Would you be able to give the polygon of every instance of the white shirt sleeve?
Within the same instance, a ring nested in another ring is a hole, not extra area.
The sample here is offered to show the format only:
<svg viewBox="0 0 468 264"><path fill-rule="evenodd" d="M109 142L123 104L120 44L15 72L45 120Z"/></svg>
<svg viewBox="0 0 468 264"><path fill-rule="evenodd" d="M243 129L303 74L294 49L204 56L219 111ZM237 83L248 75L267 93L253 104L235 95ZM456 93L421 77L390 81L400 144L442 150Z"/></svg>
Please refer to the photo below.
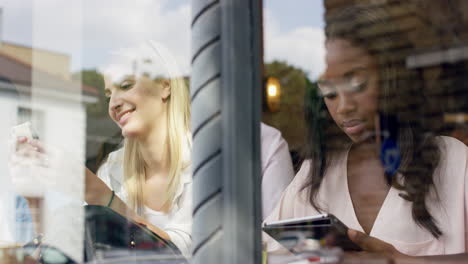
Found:
<svg viewBox="0 0 468 264"><path fill-rule="evenodd" d="M261 147L262 169L262 191L263 219L269 215L275 207L279 201L283 192L289 184L294 179L294 172L287 142L284 139L281 135L281 132L274 128L261 123Z"/></svg>
<svg viewBox="0 0 468 264"><path fill-rule="evenodd" d="M109 188L111 188L110 179L109 164L107 160L99 167L99 168L96 174L100 180L101 179Z"/></svg>
<svg viewBox="0 0 468 264"><path fill-rule="evenodd" d="M124 152L123 147L109 154L105 162L101 165L96 174L111 190L113 190L118 197L125 202L127 202L127 195L124 189L123 183L124 179L123 172L123 158Z"/></svg>
<svg viewBox="0 0 468 264"><path fill-rule="evenodd" d="M290 184L281 195L280 199L272 211L270 215L268 215L264 221L264 223L269 223L269 222L300 217L306 215L296 215L296 207L300 207L301 210L304 206L303 203L299 203L299 195L298 195L302 188L304 181L307 177L310 167L310 161L306 160L302 164L301 168L296 176ZM284 249L279 243L264 232L263 235L263 242L267 244L267 251L270 252Z"/></svg>
<svg viewBox="0 0 468 264"><path fill-rule="evenodd" d="M164 227L158 226L164 230L167 233L171 240L179 249L184 256L189 256L191 253L191 245L192 239L191 235L192 227L192 181L190 169L187 169L181 178L181 185L176 196L177 200L169 215L168 222ZM125 202L127 202L127 194L123 185L123 148L116 151L111 153L110 153L107 160L99 169L96 175L113 190L114 190L116 195Z"/></svg>
<svg viewBox="0 0 468 264"><path fill-rule="evenodd" d="M459 154L465 157L464 176L464 184L465 190L464 194L465 214L465 242L465 252L468 252L468 148L465 147L463 153Z"/></svg>

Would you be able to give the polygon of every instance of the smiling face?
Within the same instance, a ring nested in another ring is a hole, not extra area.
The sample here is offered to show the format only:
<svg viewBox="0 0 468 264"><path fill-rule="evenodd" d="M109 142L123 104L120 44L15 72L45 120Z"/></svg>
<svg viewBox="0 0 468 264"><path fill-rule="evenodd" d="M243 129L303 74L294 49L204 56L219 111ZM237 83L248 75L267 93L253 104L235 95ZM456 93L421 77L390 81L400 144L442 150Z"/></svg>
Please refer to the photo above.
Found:
<svg viewBox="0 0 468 264"><path fill-rule="evenodd" d="M167 112L167 101L170 95L170 88L168 83L158 83L145 76L137 78L130 75L117 82L113 82L109 79L106 79L106 84L105 91L106 95L109 99L109 105L108 112L111 119L121 128L123 137L139 138L147 136L153 129L157 129L158 125L165 116Z"/></svg>
<svg viewBox="0 0 468 264"><path fill-rule="evenodd" d="M318 82L319 88L329 112L335 122L353 142L359 142L364 140L374 133L375 122L378 111L378 96L379 96L377 67L374 59L363 49L354 45L349 41L341 39L333 39L326 42L326 70Z"/></svg>

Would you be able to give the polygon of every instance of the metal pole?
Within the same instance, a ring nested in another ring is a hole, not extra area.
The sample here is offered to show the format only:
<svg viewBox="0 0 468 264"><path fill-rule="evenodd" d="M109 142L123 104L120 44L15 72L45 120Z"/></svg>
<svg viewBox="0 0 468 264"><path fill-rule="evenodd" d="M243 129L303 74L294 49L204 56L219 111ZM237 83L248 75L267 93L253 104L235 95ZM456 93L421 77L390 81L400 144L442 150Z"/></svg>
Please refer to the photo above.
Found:
<svg viewBox="0 0 468 264"><path fill-rule="evenodd" d="M193 253L192 263L208 264L213 263L257 263L261 262L260 223L261 219L259 123L260 119L261 51L261 10L259 1L249 0L192 0L192 72L191 81L193 145L194 194Z"/></svg>

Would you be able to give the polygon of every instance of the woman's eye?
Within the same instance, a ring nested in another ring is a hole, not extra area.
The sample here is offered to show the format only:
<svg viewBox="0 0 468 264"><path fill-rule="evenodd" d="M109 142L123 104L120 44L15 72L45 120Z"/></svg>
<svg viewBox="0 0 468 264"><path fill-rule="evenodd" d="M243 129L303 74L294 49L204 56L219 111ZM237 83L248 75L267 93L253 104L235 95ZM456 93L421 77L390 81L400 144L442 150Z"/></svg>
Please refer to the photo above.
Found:
<svg viewBox="0 0 468 264"><path fill-rule="evenodd" d="M367 87L367 82L363 82L363 83L353 86L353 91L356 92L360 92L364 91Z"/></svg>
<svg viewBox="0 0 468 264"><path fill-rule="evenodd" d="M123 82L120 86L121 89L126 90L132 88L134 84L135 83L131 82L125 81L127 82Z"/></svg>
<svg viewBox="0 0 468 264"><path fill-rule="evenodd" d="M327 99L332 99L336 98L337 94L336 92L332 92L324 94L323 93L323 97Z"/></svg>

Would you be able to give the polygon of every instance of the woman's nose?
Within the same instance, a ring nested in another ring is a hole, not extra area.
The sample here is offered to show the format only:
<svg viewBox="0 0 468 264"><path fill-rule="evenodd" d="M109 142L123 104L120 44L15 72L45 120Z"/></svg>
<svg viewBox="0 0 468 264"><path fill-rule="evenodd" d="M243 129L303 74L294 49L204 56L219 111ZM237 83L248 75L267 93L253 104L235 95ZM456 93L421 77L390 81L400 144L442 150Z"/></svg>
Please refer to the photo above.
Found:
<svg viewBox="0 0 468 264"><path fill-rule="evenodd" d="M109 105L109 110L113 111L117 111L121 108L122 104L122 101L117 94L112 94L110 98Z"/></svg>
<svg viewBox="0 0 468 264"><path fill-rule="evenodd" d="M340 114L347 114L352 112L355 111L357 106L353 96L351 93L343 91L338 94L338 104L337 113Z"/></svg>

